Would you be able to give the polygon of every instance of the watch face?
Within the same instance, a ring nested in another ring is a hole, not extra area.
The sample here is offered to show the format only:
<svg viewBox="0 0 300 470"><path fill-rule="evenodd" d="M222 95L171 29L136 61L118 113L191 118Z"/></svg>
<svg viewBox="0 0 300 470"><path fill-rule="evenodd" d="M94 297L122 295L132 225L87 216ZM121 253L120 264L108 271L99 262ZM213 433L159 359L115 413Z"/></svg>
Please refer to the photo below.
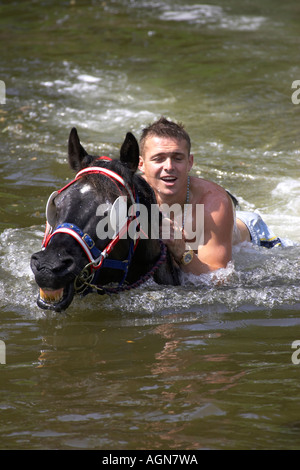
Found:
<svg viewBox="0 0 300 470"><path fill-rule="evenodd" d="M185 256L185 262L187 262L187 263L191 261L192 257L190 253L187 253Z"/></svg>
<svg viewBox="0 0 300 470"><path fill-rule="evenodd" d="M187 251L186 251L183 255L181 259L181 263L185 265L189 264L192 260L194 255L194 253L191 249Z"/></svg>
<svg viewBox="0 0 300 470"><path fill-rule="evenodd" d="M192 257L193 257L192 253L188 252L187 254L186 252L183 258L183 262L184 264L188 264L192 261Z"/></svg>

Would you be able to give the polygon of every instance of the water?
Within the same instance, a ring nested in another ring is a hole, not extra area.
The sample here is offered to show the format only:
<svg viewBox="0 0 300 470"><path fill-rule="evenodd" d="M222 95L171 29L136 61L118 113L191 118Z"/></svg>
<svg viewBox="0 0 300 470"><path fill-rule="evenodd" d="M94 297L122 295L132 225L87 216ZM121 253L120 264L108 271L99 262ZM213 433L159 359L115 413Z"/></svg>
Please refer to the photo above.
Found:
<svg viewBox="0 0 300 470"><path fill-rule="evenodd" d="M156 1L118 1L25 2L0 2L1 59L0 78L6 85L6 104L0 105L1 156L0 161L0 302L1 320L0 339L6 344L6 364L1 364L0 416L1 449L300 449L299 373L298 354L291 344L300 338L299 249L300 237L299 106L292 103L292 82L300 78L298 59L299 41L298 3L294 0L284 3L277 1L228 2ZM184 122L191 136L195 163L193 173L215 181L234 192L245 210L258 210L276 234L292 241L289 248L267 251L245 244L235 249L233 263L214 276L188 277L180 288L160 287L150 281L140 289L108 298L95 295L76 299L66 314L43 312L36 305L36 288L29 265L30 255L39 249L44 229L44 209L48 195L72 177L66 162L66 144L71 127L75 125L85 146L92 153L115 156L128 129L139 136L142 128L161 114Z"/></svg>

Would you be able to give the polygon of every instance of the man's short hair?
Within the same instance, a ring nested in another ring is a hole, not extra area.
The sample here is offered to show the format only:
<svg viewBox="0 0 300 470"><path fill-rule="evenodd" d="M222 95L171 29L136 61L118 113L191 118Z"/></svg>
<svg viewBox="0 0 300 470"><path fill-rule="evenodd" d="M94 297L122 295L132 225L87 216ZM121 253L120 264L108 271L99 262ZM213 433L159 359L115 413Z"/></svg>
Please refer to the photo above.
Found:
<svg viewBox="0 0 300 470"><path fill-rule="evenodd" d="M143 155L144 146L147 138L155 136L158 137L167 137L179 140L185 140L187 144L188 150L188 154L190 154L191 147L191 143L190 138L184 127L182 123L176 123L165 118L166 117L161 117L160 119L151 124L147 127L143 129L142 134L140 140L140 145L141 155Z"/></svg>

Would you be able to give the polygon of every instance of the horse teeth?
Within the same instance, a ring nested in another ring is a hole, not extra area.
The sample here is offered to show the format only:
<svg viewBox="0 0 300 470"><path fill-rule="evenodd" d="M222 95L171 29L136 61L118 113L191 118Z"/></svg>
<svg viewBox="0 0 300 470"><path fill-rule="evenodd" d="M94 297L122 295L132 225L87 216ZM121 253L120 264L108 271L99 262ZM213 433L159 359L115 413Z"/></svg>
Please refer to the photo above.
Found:
<svg viewBox="0 0 300 470"><path fill-rule="evenodd" d="M63 296L64 289L63 288L55 290L47 289L41 289L40 287L40 298L46 302L58 302Z"/></svg>

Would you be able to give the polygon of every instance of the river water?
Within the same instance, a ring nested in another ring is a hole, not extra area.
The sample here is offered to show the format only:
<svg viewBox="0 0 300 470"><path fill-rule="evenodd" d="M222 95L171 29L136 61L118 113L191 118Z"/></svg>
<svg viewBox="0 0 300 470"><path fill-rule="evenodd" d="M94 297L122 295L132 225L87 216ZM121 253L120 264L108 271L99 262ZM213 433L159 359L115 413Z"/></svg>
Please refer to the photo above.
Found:
<svg viewBox="0 0 300 470"><path fill-rule="evenodd" d="M298 0L208 1L204 4L184 0L46 1L0 1L1 79L0 130L0 302L2 347L0 370L0 449L180 449L300 449L300 354L293 343L300 339L299 244L300 211L299 134L300 103L293 83L299 79L300 9ZM66 161L66 145L71 126L76 126L82 141L90 153L115 156L128 129L138 137L143 127L162 115L184 122L191 137L195 163L192 173L215 181L235 193L243 209L259 211L277 235L290 240L289 247L270 250L258 249L246 244L235 249L233 263L213 277L187 278L182 287L160 287L151 282L136 290L111 297L90 296L76 299L65 314L44 312L36 306L37 289L29 265L30 255L40 248L45 222L44 208L48 195L72 177Z"/></svg>

